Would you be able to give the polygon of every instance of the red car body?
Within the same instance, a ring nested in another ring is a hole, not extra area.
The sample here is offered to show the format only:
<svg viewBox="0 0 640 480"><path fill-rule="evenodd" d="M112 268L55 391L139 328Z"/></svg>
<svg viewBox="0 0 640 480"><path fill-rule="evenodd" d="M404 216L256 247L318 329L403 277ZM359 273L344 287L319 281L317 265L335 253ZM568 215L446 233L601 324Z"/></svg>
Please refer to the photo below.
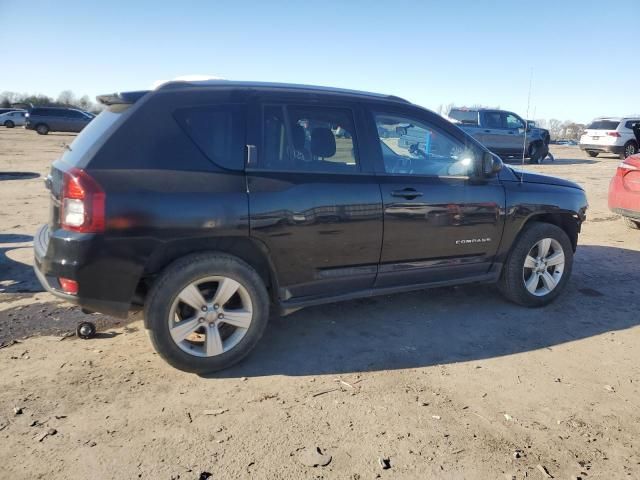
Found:
<svg viewBox="0 0 640 480"><path fill-rule="evenodd" d="M608 200L609 208L614 212L623 216L628 224L636 228L640 228L640 153L626 158L618 167L615 175L610 182Z"/></svg>

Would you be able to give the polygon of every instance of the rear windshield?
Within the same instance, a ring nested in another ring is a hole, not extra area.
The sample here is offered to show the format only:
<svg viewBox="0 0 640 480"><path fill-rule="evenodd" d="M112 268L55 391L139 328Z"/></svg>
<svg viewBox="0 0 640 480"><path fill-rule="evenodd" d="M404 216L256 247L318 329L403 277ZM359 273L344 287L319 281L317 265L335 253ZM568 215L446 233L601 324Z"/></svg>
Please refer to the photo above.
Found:
<svg viewBox="0 0 640 480"><path fill-rule="evenodd" d="M596 120L591 123L586 129L599 130L616 130L620 123L619 121L605 120Z"/></svg>
<svg viewBox="0 0 640 480"><path fill-rule="evenodd" d="M476 111L455 110L451 110L448 116L453 119L457 120L464 124L478 124L478 112Z"/></svg>
<svg viewBox="0 0 640 480"><path fill-rule="evenodd" d="M61 158L62 161L72 166L78 166L82 158L89 150L112 125L120 118L122 114L131 105L114 105L104 110L89 123L65 150Z"/></svg>

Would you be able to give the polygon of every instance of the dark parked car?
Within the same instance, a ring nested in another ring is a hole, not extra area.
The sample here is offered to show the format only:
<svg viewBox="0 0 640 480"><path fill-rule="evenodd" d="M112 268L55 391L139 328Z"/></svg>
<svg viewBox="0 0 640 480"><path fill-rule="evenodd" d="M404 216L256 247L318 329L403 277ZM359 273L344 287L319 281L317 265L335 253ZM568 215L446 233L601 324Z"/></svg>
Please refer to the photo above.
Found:
<svg viewBox="0 0 640 480"><path fill-rule="evenodd" d="M448 117L469 134L489 149L504 158L514 157L518 159L528 158L530 163L540 163L547 155L549 151L550 135L548 130L537 127L534 122L525 121L516 114L508 111L481 108L480 109L455 108L450 110Z"/></svg>
<svg viewBox="0 0 640 480"><path fill-rule="evenodd" d="M284 314L311 305L438 286L494 281L509 300L531 308L546 305L562 292L571 274L574 253L587 206L584 190L570 181L509 169L493 154L459 128L435 114L396 97L320 87L218 81L169 83L151 92L133 92L97 97L107 107L77 138L53 165L46 181L52 200L49 221L35 234L35 271L45 289L88 310L124 317L129 310L144 307L145 322L156 350L173 366L191 372L215 371L239 361L254 347L266 329L271 305ZM421 139L412 144L399 143L408 133Z"/></svg>
<svg viewBox="0 0 640 480"><path fill-rule="evenodd" d="M45 135L50 132L80 132L95 117L91 113L76 109L68 108L46 107L37 107L32 109L27 113L26 118L25 128L33 130L42 135Z"/></svg>

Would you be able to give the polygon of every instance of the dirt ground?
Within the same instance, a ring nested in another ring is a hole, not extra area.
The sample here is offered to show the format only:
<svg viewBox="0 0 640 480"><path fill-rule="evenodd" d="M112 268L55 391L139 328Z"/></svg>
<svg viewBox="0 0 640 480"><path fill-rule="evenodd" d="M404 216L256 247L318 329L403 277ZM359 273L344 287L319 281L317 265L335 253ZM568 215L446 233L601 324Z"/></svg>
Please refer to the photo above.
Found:
<svg viewBox="0 0 640 480"><path fill-rule="evenodd" d="M507 303L489 286L467 286L409 293L306 309L284 318L274 318L258 349L243 363L217 376L202 377L173 370L153 352L139 317L123 321L94 314L102 334L88 341L64 337L84 315L41 290L31 270L32 235L48 214L48 200L41 177L72 136L0 128L0 374L0 477L10 479L205 479L258 478L372 479L376 478L467 479L610 479L640 478L640 232L629 230L606 207L607 186L619 160L609 155L590 160L575 147L555 147L556 162L525 168L571 179L586 187L590 204L567 293L549 307L530 311ZM21 179L6 172L31 173Z"/></svg>

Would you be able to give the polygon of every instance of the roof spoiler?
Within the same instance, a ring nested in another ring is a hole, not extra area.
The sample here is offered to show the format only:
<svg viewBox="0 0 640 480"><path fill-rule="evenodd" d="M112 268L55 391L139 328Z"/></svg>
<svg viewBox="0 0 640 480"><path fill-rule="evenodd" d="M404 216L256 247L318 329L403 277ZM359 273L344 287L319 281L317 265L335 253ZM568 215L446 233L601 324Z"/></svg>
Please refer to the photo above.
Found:
<svg viewBox="0 0 640 480"><path fill-rule="evenodd" d="M133 104L149 92L148 90L143 90L139 91L134 91L100 95L95 98L100 103L107 106L114 105L120 105Z"/></svg>

